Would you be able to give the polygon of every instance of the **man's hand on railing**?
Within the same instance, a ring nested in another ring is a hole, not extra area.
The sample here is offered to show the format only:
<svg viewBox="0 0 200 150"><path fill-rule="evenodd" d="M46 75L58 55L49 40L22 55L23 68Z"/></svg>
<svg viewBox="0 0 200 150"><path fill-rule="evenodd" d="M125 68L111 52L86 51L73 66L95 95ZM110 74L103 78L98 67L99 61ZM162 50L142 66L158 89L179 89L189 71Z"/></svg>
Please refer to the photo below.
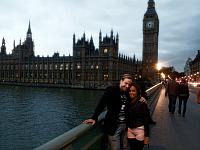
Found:
<svg viewBox="0 0 200 150"><path fill-rule="evenodd" d="M82 122L85 124L89 124L93 125L97 122L93 119L88 119Z"/></svg>

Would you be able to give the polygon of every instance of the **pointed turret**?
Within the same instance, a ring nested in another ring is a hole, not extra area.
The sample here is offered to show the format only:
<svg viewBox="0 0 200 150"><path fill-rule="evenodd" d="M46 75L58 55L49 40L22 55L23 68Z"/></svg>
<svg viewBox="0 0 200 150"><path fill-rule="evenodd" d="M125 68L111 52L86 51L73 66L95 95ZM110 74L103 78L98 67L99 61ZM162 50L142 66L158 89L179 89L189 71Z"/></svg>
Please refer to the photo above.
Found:
<svg viewBox="0 0 200 150"><path fill-rule="evenodd" d="M15 49L15 39L13 42L13 49Z"/></svg>
<svg viewBox="0 0 200 150"><path fill-rule="evenodd" d="M12 55L17 58L18 58L22 59L30 57L34 57L34 43L32 39L32 35L30 21L29 21L27 33L26 38L24 42L21 41L21 37L19 43L19 44L15 46L15 41L14 39L13 46Z"/></svg>
<svg viewBox="0 0 200 150"><path fill-rule="evenodd" d="M73 35L73 47L75 44L76 40L75 33Z"/></svg>
<svg viewBox="0 0 200 150"><path fill-rule="evenodd" d="M25 38L32 38L32 34L31 29L30 21L29 19L29 24L27 32L27 37Z"/></svg>
<svg viewBox="0 0 200 150"><path fill-rule="evenodd" d="M111 39L113 39L113 29L111 29Z"/></svg>
<svg viewBox="0 0 200 150"><path fill-rule="evenodd" d="M83 38L85 41L85 33L84 31Z"/></svg>
<svg viewBox="0 0 200 150"><path fill-rule="evenodd" d="M3 36L2 42L1 51L1 55L4 56L6 55L6 51L5 40Z"/></svg>
<svg viewBox="0 0 200 150"><path fill-rule="evenodd" d="M92 45L94 45L93 38L91 35L90 41L90 45L94 46Z"/></svg>
<svg viewBox="0 0 200 150"><path fill-rule="evenodd" d="M102 39L102 34L100 29L99 36L99 45L101 43Z"/></svg>
<svg viewBox="0 0 200 150"><path fill-rule="evenodd" d="M2 46L5 46L5 40L3 36L2 42Z"/></svg>
<svg viewBox="0 0 200 150"><path fill-rule="evenodd" d="M117 32L116 38L116 42L118 45L119 40L119 36Z"/></svg>
<svg viewBox="0 0 200 150"><path fill-rule="evenodd" d="M154 0L149 0L148 3L147 11L146 11L145 15L157 15L155 8L155 4Z"/></svg>
<svg viewBox="0 0 200 150"><path fill-rule="evenodd" d="M134 53L133 62L137 61L136 60L135 54Z"/></svg>

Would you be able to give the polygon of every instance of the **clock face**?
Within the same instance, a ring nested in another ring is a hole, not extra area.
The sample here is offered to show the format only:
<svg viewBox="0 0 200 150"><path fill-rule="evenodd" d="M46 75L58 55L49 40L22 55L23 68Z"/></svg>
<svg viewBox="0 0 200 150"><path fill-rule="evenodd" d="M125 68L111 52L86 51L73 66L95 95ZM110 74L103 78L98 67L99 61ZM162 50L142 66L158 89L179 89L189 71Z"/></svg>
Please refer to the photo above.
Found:
<svg viewBox="0 0 200 150"><path fill-rule="evenodd" d="M147 21L146 24L146 28L153 28L154 26L153 21Z"/></svg>
<svg viewBox="0 0 200 150"><path fill-rule="evenodd" d="M104 51L104 53L107 53L108 51L109 50L105 48Z"/></svg>

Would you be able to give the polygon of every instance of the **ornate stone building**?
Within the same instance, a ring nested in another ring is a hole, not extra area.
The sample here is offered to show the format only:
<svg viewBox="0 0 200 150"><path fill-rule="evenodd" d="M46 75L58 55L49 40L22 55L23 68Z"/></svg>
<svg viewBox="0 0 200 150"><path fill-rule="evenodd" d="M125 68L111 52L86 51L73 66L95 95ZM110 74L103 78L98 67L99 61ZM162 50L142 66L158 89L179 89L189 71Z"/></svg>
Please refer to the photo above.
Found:
<svg viewBox="0 0 200 150"><path fill-rule="evenodd" d="M82 38L76 40L75 33L73 36L73 56L59 56L59 53L54 53L53 57L40 57L34 55L34 43L32 39L31 27L29 22L27 34L25 41L16 46L14 41L14 46L11 54L6 54L5 40L3 37L0 56L0 82L4 84L17 84L47 86L77 87L82 88L103 88L109 85L113 84L118 83L121 75L125 73L137 74L138 71L141 66L141 61L136 60L134 56L132 57L125 56L119 53L119 38L118 33L115 37L112 30L109 36L102 37L102 34L100 30L99 37L99 48L95 49L92 36L90 40L86 40L85 33L84 33Z"/></svg>
<svg viewBox="0 0 200 150"><path fill-rule="evenodd" d="M143 62L135 58L135 55L131 57L123 55L119 53L119 34L114 35L113 31L111 30L110 36L103 36L100 30L99 35L99 44L98 48L95 48L92 37L88 40L86 40L85 32L81 38L76 40L75 33L73 36L73 56L59 56L59 53L54 53L53 57L45 57L35 56L34 51L34 43L32 37L31 26L29 21L28 29L25 41L16 46L15 45L15 40L11 55L6 53L6 47L5 40L3 37L0 55L0 84L15 84L37 86L52 86L67 87L90 88L103 88L109 85L118 83L121 76L125 73L129 73L134 76L139 74L143 68L148 71L149 75L152 73L148 70L152 70L157 62L158 58L158 34L159 24L158 17L156 13L153 0L149 0L147 10L144 16L143 25Z"/></svg>

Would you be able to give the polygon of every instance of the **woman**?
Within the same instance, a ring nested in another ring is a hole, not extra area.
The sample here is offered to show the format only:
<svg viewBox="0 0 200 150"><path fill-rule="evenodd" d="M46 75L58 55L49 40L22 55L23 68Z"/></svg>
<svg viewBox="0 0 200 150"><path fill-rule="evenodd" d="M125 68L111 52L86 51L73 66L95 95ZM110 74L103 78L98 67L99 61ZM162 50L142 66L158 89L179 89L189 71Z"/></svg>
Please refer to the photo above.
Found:
<svg viewBox="0 0 200 150"><path fill-rule="evenodd" d="M179 106L178 113L181 115L182 112L182 116L185 117L187 103L189 96L189 88L186 80L182 79L181 83L179 84L178 91L179 102ZM183 104L183 112L182 109L182 102Z"/></svg>
<svg viewBox="0 0 200 150"><path fill-rule="evenodd" d="M127 124L128 126L128 130L127 135L129 143L131 150L143 150L144 146L144 144L149 144L149 131L148 112L148 108L146 103L140 101L141 96L140 95L140 90L139 88L135 83L131 84L129 93L131 100L131 102L128 115L128 120Z"/></svg>

